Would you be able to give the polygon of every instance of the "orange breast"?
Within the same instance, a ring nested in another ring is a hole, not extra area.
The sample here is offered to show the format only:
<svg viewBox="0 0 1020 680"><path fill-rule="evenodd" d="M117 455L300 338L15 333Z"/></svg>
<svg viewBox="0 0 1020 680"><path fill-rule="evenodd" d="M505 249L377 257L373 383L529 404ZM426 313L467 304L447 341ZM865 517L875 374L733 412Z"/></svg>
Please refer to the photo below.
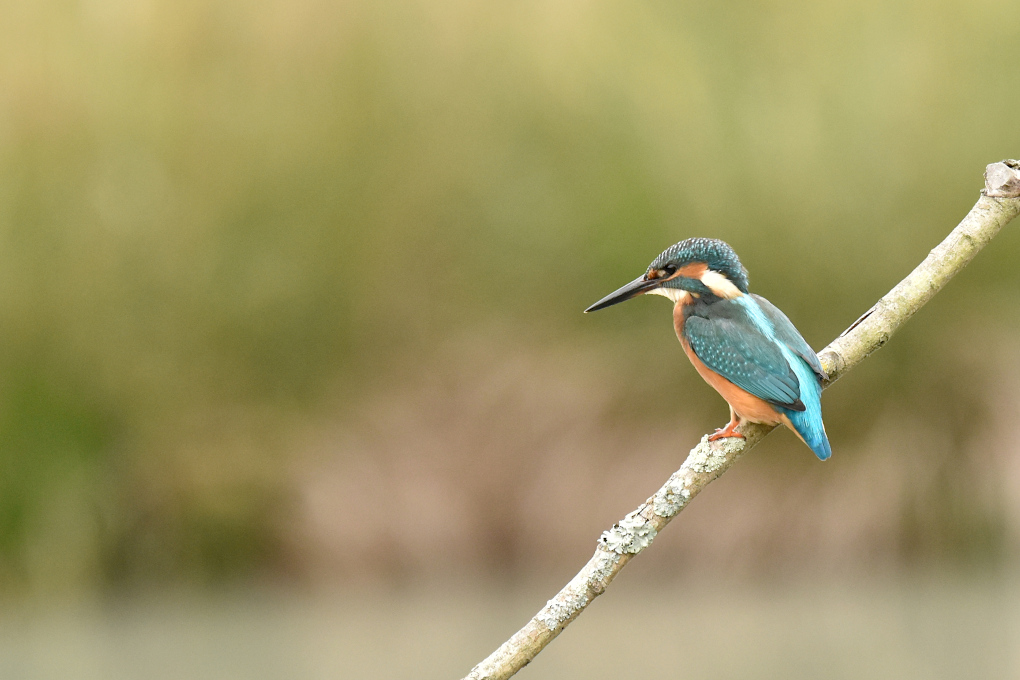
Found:
<svg viewBox="0 0 1020 680"><path fill-rule="evenodd" d="M696 355L682 334L684 322L682 304L676 304L674 311L674 324L676 332L686 354L701 377L725 399L738 417L743 420L770 425L782 423L782 417L772 405L741 388L712 370Z"/></svg>

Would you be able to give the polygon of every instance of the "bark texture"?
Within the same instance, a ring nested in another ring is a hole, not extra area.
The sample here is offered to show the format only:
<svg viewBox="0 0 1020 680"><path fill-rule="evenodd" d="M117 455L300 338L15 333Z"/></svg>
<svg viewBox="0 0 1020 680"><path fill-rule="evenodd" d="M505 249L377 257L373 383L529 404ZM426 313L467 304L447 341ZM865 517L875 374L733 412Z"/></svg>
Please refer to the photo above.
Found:
<svg viewBox="0 0 1020 680"><path fill-rule="evenodd" d="M740 428L746 439L728 438L709 443L706 434L681 466L653 496L601 536L592 559L526 625L469 673L465 680L493 680L509 678L526 665L598 596L602 594L622 568L636 555L649 546L655 537L694 497L774 428L749 424ZM829 377L825 388L884 345L900 327L970 261L1010 220L1020 214L1020 161L1008 160L989 165L985 172L986 186L977 202L957 227L906 277L818 355Z"/></svg>

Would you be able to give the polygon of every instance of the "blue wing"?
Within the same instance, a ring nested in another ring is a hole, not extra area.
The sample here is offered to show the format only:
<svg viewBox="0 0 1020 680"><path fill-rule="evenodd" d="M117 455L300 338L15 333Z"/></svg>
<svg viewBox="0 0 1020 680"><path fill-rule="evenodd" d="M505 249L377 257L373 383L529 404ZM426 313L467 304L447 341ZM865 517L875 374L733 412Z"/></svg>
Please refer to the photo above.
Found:
<svg viewBox="0 0 1020 680"><path fill-rule="evenodd" d="M735 301L713 303L710 315L690 315L684 323L683 332L693 351L710 369L746 391L770 403L795 411L803 411L805 407L800 398L800 381L777 342L766 336Z"/></svg>
<svg viewBox="0 0 1020 680"><path fill-rule="evenodd" d="M698 310L692 309L683 326L683 333L695 354L712 370L744 390L776 406L778 410L786 415L795 431L823 461L831 456L831 449L825 432L820 406L821 382L827 377L816 355L786 316L780 310L763 298L752 294L727 301L719 301Z"/></svg>
<svg viewBox="0 0 1020 680"><path fill-rule="evenodd" d="M783 343L793 352L805 361L817 377L821 380L827 380L828 376L822 367L816 354L786 315L778 308L766 299L755 294L750 294L761 310L773 325L776 338Z"/></svg>

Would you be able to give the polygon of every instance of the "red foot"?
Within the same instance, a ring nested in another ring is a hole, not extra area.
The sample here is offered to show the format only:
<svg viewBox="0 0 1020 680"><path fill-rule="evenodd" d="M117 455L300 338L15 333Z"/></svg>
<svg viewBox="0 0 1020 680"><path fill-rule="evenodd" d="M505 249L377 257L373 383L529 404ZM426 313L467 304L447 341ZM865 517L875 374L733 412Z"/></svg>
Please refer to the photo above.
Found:
<svg viewBox="0 0 1020 680"><path fill-rule="evenodd" d="M715 441L719 439L728 437L745 438L743 434L737 432L735 428L739 425L739 420L733 419L724 427L718 429L712 434L708 436L708 441Z"/></svg>

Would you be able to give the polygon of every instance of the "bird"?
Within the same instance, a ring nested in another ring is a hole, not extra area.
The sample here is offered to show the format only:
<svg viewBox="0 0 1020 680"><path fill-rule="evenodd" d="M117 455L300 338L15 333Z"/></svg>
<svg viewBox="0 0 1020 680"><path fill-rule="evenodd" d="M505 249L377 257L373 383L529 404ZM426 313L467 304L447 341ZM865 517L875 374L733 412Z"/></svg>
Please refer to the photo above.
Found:
<svg viewBox="0 0 1020 680"><path fill-rule="evenodd" d="M745 438L736 428L745 422L787 426L823 461L832 455L822 416L820 399L823 381L828 379L818 357L787 316L767 299L748 291L748 274L732 247L719 239L689 238L669 247L654 259L644 274L588 307L584 313L597 311L644 294L662 295L674 302L673 319L675 332L688 358L702 378L730 404L730 422L707 437L711 441L729 437Z"/></svg>

